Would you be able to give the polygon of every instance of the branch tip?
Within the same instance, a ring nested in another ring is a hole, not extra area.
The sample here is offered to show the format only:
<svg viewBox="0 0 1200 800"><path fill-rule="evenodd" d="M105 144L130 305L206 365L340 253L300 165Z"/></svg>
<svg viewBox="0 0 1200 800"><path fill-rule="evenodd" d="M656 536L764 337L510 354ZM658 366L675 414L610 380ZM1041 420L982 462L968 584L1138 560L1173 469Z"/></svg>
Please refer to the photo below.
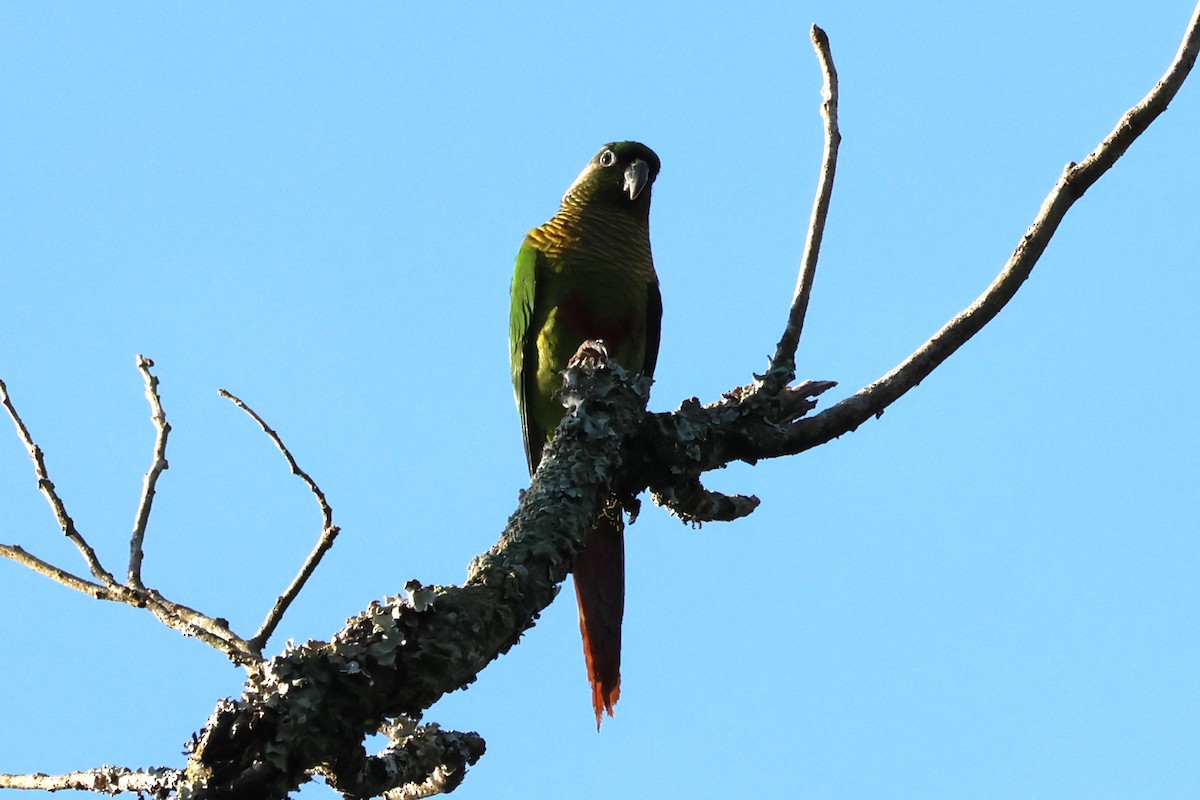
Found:
<svg viewBox="0 0 1200 800"><path fill-rule="evenodd" d="M171 430L158 390L159 379L149 371L155 365L153 360L139 354L136 358L136 365L144 380L146 396L151 408L151 419L156 432L151 465L144 477L142 491L130 541L130 553L128 571L128 583L135 588L144 589L141 572L142 563L144 555L143 546L158 479L169 466L166 457L167 440Z"/></svg>
<svg viewBox="0 0 1200 800"><path fill-rule="evenodd" d="M823 76L821 112L824 134L824 150L815 198L807 230L801 264L785 328L769 366L761 388L769 394L778 393L796 376L795 356L801 335L815 277L820 250L832 195L841 136L838 123L838 79L827 34L815 24L811 28L810 34Z"/></svg>

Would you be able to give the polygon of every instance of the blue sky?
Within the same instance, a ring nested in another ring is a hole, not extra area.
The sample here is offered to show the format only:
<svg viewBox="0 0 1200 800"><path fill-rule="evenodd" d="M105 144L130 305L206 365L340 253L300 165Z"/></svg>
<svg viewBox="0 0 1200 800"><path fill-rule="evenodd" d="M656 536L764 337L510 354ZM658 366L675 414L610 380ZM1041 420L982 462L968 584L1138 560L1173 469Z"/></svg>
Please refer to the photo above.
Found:
<svg viewBox="0 0 1200 800"><path fill-rule="evenodd" d="M527 479L507 366L508 281L523 232L552 215L562 192L602 142L633 137L654 147L665 163L654 193L652 236L666 309L653 409L668 410L690 395L709 401L763 368L783 326L820 157L819 76L806 34L813 21L828 30L841 76L843 147L823 256L799 358L801 376L840 381L831 401L881 376L983 289L1009 255L1066 161L1082 159L1158 78L1174 53L1192 7L1168 2L953 3L606 3L315 5L6 4L0 7L0 373L38 440L72 516L112 570L120 572L153 437L134 354L153 357L173 432L147 544L146 582L251 634L315 540L320 520L310 496L251 422L216 393L236 392L273 424L327 494L344 533L272 642L329 637L349 615L407 582L459 583L470 558L493 544ZM480 731L490 750L455 797L1193 798L1200 789L1200 575L1197 338L1200 88L1194 75L1169 110L1070 214L1028 283L997 320L879 420L804 456L712 474L712 487L759 494L763 506L748 520L690 530L651 506L629 532L623 700L599 736L592 723L571 593L566 591L516 649L428 714L444 726ZM101 765L182 765L181 746L241 678L220 656L129 607L98 604L9 562L1 563L0 772L65 771ZM0 424L0 539L81 572L80 557L56 530L18 440ZM312 784L299 797L334 796Z"/></svg>

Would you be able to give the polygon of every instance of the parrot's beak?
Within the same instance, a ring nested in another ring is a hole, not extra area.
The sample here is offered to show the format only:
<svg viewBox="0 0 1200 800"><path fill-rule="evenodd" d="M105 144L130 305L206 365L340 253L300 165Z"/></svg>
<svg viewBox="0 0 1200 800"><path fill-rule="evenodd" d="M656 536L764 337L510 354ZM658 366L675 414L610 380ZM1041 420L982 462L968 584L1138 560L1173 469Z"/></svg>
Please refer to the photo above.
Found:
<svg viewBox="0 0 1200 800"><path fill-rule="evenodd" d="M624 172L624 190L628 192L631 200L636 200L648 184L650 170L648 164L640 159L635 159L626 168Z"/></svg>

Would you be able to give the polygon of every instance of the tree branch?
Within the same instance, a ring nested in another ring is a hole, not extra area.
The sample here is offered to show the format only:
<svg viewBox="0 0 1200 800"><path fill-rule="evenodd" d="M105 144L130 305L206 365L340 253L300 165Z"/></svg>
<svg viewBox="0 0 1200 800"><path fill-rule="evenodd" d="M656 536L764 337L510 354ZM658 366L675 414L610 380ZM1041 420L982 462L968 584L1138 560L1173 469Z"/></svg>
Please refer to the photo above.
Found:
<svg viewBox="0 0 1200 800"><path fill-rule="evenodd" d="M199 797L281 797L313 768L378 726L379 716L416 715L449 689L470 682L488 661L506 651L552 598L605 495L658 487L694 487L695 476L738 459L750 462L804 450L851 430L908 390L995 315L1028 274L1067 209L1165 106L1195 59L1196 18L1169 74L1081 167L1069 166L1004 270L988 291L899 367L859 393L810 419L803 416L831 382L810 382L770 396L750 385L707 407L690 400L671 414L642 415L643 395L635 405L626 399L633 385L623 370L573 366L566 374L566 416L550 443L547 456L496 547L473 562L468 582L462 587L425 587L421 603L387 598L350 622L329 644L309 643L271 661L249 685L241 701L223 705L211 719L189 764L187 778ZM288 760L266 758L270 746L282 747ZM288 715L292 707L305 708L304 721Z"/></svg>
<svg viewBox="0 0 1200 800"><path fill-rule="evenodd" d="M23 565L70 588L98 599L117 600L117 592L111 587L86 580L46 562L28 552L18 545L0 545L0 555Z"/></svg>
<svg viewBox="0 0 1200 800"><path fill-rule="evenodd" d="M386 800L414 800L454 791L465 776L467 767L475 764L485 752L486 746L479 734L444 731L435 723L418 727L409 719L403 718L401 722L385 725L381 731L391 739L391 744L376 756L357 753L354 762L329 765L320 770L332 788L348 796L361 797L382 797Z"/></svg>

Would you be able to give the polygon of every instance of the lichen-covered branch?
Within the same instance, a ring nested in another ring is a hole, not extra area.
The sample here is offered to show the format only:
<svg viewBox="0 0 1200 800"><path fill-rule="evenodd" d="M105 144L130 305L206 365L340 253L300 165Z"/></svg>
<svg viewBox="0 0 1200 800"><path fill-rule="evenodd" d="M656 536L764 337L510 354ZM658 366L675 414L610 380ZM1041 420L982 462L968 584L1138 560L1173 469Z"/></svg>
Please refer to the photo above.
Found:
<svg viewBox="0 0 1200 800"><path fill-rule="evenodd" d="M641 434L635 443L642 469L627 486L627 491L636 493L649 488L656 502L666 507L686 522L725 521L748 515L760 504L756 497L727 496L704 489L699 480L703 473L738 460L752 463L761 458L806 414L816 406L816 397L837 385L831 381L807 381L797 386L785 388L773 394L760 390L760 386L745 386L727 393L717 402L703 407L695 398L687 400L673 413L646 414L642 424Z"/></svg>
<svg viewBox="0 0 1200 800"><path fill-rule="evenodd" d="M363 737L398 715L416 718L442 695L471 683L489 662L512 647L554 597L621 470L627 438L637 431L648 393L648 381L604 364L602 347L593 346L567 370L564 393L569 410L548 447L539 470L495 547L472 561L462 586L423 586L411 582L408 597L387 597L354 618L328 642L310 642L286 651L254 671L239 701L220 703L194 746L182 784L191 798L281 798L306 779L314 769L360 761Z"/></svg>

